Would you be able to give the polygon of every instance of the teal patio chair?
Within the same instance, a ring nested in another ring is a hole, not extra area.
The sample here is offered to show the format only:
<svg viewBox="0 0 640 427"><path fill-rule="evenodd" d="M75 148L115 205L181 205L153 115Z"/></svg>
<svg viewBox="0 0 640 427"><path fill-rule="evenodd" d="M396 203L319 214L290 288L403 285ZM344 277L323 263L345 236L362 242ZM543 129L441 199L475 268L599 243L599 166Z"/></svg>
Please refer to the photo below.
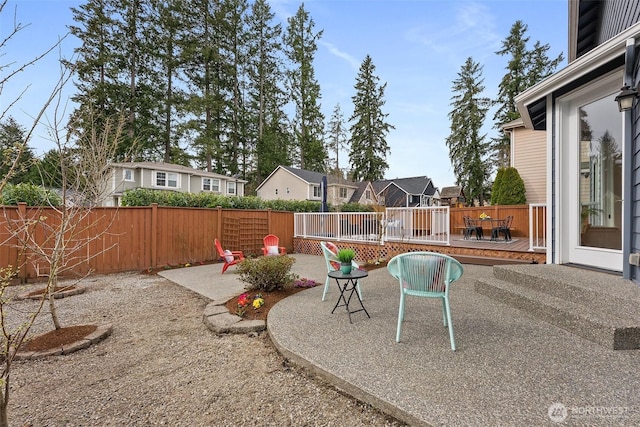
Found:
<svg viewBox="0 0 640 427"><path fill-rule="evenodd" d="M461 277L463 273L463 267L458 261L449 256L431 252L412 252L398 255L392 258L387 265L389 273L395 278L399 280L400 290L400 302L397 327L396 342L400 342L402 323L404 319L405 297L411 296L442 299L443 323L449 330L451 349L456 351L449 299L450 285Z"/></svg>
<svg viewBox="0 0 640 427"><path fill-rule="evenodd" d="M322 241L320 243L327 267L328 272L340 270L340 262L337 257L338 249L336 245L331 242L326 242ZM322 301L324 301L330 285L331 280L327 274L324 289L322 297ZM359 295L361 300L363 300L360 286L359 281L356 282L358 295ZM359 265L354 261L352 261L352 268L359 268Z"/></svg>

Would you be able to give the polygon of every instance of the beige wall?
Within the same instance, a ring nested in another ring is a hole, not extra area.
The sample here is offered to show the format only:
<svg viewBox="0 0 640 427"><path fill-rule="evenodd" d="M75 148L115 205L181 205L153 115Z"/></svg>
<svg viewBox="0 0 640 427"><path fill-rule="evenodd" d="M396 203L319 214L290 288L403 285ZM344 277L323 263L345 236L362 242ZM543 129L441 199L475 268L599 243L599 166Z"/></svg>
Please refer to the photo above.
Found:
<svg viewBox="0 0 640 427"><path fill-rule="evenodd" d="M309 185L296 176L284 169L280 168L268 179L257 192L257 196L265 200L275 200L279 199L286 200L322 200L319 198L313 198L313 192Z"/></svg>
<svg viewBox="0 0 640 427"><path fill-rule="evenodd" d="M512 130L512 166L516 168L524 182L526 190L526 199L527 203L546 203L546 131L536 131L520 127Z"/></svg>

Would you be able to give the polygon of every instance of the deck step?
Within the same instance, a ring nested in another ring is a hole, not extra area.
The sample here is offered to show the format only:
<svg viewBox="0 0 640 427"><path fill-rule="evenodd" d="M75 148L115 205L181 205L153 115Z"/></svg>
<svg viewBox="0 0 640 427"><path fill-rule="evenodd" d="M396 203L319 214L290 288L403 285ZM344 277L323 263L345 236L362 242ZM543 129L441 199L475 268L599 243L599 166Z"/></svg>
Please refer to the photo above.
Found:
<svg viewBox="0 0 640 427"><path fill-rule="evenodd" d="M475 290L479 293L524 311L533 317L564 329L574 334L614 350L640 349L640 288L631 282L614 275L555 265L515 265L494 267L494 277L489 279L477 279L475 285Z"/></svg>

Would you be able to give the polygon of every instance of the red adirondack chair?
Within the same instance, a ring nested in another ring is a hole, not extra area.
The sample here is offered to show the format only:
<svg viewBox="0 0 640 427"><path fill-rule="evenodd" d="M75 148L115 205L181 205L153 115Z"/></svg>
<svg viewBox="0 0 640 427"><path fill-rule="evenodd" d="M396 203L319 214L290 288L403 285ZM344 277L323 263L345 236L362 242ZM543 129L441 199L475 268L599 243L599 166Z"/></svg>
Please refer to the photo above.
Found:
<svg viewBox="0 0 640 427"><path fill-rule="evenodd" d="M222 268L222 273L224 273L229 267L238 263L239 262L244 260L245 258L242 251L237 251L223 250L221 245L217 237L214 241L217 251L221 259L223 260L224 264Z"/></svg>
<svg viewBox="0 0 640 427"><path fill-rule="evenodd" d="M276 235L270 234L263 238L264 247L261 248L264 256L271 255L286 255L286 247L279 247L279 239Z"/></svg>

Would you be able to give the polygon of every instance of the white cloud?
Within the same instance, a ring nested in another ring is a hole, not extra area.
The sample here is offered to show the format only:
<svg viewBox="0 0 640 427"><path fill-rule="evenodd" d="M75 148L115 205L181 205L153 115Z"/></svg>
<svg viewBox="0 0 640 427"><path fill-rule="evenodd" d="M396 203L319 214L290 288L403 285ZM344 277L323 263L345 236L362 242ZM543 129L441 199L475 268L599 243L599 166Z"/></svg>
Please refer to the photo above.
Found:
<svg viewBox="0 0 640 427"><path fill-rule="evenodd" d="M340 50L340 49L331 43L322 41L319 41L319 44L327 48L330 54L347 62L352 69L358 70L360 66L360 62L355 58L349 54Z"/></svg>
<svg viewBox="0 0 640 427"><path fill-rule="evenodd" d="M495 18L488 10L487 6L480 3L470 2L455 4L455 15L453 21L450 25L442 25L439 20L435 19L426 26L412 27L405 32L405 37L408 41L420 44L431 50L434 55L447 57L455 63L460 62L460 58L473 56L476 61L480 58L493 53L499 46L500 37L495 31Z"/></svg>

